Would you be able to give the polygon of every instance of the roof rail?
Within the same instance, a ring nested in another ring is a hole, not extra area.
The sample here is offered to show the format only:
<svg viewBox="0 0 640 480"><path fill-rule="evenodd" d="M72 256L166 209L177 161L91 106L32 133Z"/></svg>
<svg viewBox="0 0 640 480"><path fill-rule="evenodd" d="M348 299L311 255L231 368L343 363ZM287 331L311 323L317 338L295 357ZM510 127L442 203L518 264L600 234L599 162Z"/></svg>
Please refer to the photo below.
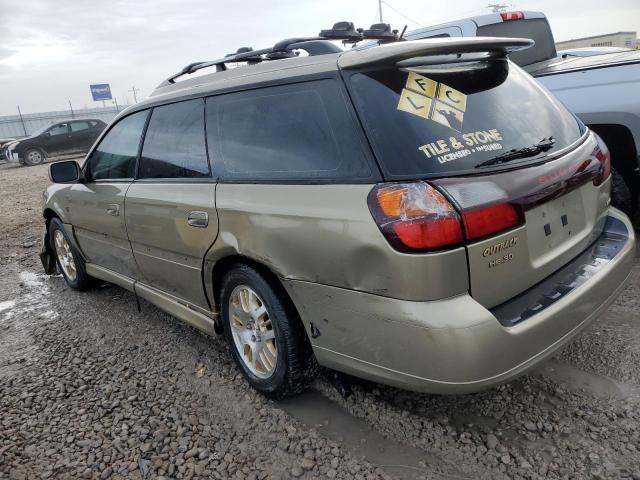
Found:
<svg viewBox="0 0 640 480"><path fill-rule="evenodd" d="M176 79L184 75L191 74L201 69L216 66L216 71L223 71L227 69L225 64L232 63L245 62L249 65L259 63L263 61L295 57L294 50L304 50L311 56L344 52L328 40L341 40L345 43L356 43L364 39L375 39L382 43L398 40L397 30L392 30L388 24L374 24L368 30L356 29L352 22L338 22L330 29L322 30L318 36L312 37L297 37L285 39L276 43L273 47L255 50L249 47L242 47L235 52L217 60L194 62L187 65L179 71L162 82L159 87L166 86L175 83Z"/></svg>

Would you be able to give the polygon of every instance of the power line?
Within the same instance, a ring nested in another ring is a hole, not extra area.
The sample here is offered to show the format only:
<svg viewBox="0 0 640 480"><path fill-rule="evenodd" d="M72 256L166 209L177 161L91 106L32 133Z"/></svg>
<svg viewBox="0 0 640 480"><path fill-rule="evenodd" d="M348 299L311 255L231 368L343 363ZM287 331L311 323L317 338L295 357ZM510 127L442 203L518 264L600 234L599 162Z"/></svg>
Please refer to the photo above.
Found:
<svg viewBox="0 0 640 480"><path fill-rule="evenodd" d="M383 3L392 10L405 19L421 27L425 27L425 25L421 24L421 23L414 20L399 11L384 0L380 0L380 3Z"/></svg>

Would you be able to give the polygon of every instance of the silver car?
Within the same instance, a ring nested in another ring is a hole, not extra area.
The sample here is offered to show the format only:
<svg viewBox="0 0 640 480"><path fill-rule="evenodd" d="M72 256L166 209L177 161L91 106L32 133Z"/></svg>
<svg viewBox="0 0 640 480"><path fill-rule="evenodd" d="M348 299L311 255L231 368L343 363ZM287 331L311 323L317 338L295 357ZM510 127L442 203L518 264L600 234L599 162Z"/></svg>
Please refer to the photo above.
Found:
<svg viewBox="0 0 640 480"><path fill-rule="evenodd" d="M632 264L635 234L626 216L610 206L610 159L606 145L529 76L505 57L508 52L531 44L529 40L496 38L442 39L390 43L342 52L316 39L295 39L261 51L243 52L212 62L191 65L164 83L148 99L122 112L107 128L82 163L60 162L49 167L53 183L45 193L44 215L46 230L42 259L48 273L60 269L70 287L84 291L96 278L119 285L207 333L222 332L240 369L255 389L278 398L302 391L320 365L401 388L438 393L475 392L515 378L557 351L597 318L621 291ZM176 82L176 78L213 65L216 73ZM300 58L290 52L304 48L311 54ZM227 70L228 62L247 65Z"/></svg>

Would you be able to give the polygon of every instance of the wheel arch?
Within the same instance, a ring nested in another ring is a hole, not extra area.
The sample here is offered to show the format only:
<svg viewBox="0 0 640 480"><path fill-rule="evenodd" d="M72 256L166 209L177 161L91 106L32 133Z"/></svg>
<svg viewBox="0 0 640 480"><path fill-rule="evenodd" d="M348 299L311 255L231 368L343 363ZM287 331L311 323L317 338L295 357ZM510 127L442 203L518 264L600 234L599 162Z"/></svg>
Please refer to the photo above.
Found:
<svg viewBox="0 0 640 480"><path fill-rule="evenodd" d="M45 207L43 210L43 217L45 220L47 227L48 227L50 220L54 217L58 217L56 218L61 219L61 215L58 214L53 208L49 207Z"/></svg>
<svg viewBox="0 0 640 480"><path fill-rule="evenodd" d="M625 124L607 123L591 123L587 126L600 136L608 147L612 156L612 165L624 176L626 172L631 172L638 167L638 153L635 140L632 132Z"/></svg>
<svg viewBox="0 0 640 480"><path fill-rule="evenodd" d="M253 268L263 276L294 314L296 319L300 326L307 334L307 341L309 341L307 330L301 318L301 315L292 298L283 284L279 276L274 270L264 263L252 258L236 253L234 253L217 259L211 271L211 283L212 303L215 307L216 311L220 312L220 294L225 275L229 271L236 266L241 265L246 265ZM216 329L221 331L220 315L216 323Z"/></svg>
<svg viewBox="0 0 640 480"><path fill-rule="evenodd" d="M43 161L46 161L49 157L49 155L47 151L44 147L40 145L35 144L33 145L27 145L23 148L22 153L23 157L26 157L26 153L30 150L38 150L43 156Z"/></svg>

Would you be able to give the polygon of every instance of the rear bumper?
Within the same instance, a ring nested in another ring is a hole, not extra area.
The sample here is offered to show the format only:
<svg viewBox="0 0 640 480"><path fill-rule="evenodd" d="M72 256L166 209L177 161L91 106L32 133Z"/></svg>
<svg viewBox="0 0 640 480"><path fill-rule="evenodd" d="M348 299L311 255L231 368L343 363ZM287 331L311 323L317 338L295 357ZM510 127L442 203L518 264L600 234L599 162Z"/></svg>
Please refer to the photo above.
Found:
<svg viewBox="0 0 640 480"><path fill-rule="evenodd" d="M505 318L522 309L488 310L468 295L429 302L410 302L306 282L284 281L309 333L319 364L375 381L412 390L436 393L467 393L486 389L513 379L553 354L595 320L613 301L622 289L632 267L635 245L634 233L629 220L619 211L612 209L609 215L616 231L606 230L596 243L608 235L619 235L620 244L614 255L599 264L598 269L556 299L516 322L505 322ZM584 269L584 258L579 257L562 269L573 267L577 270ZM532 300L523 295L513 300L516 307Z"/></svg>

